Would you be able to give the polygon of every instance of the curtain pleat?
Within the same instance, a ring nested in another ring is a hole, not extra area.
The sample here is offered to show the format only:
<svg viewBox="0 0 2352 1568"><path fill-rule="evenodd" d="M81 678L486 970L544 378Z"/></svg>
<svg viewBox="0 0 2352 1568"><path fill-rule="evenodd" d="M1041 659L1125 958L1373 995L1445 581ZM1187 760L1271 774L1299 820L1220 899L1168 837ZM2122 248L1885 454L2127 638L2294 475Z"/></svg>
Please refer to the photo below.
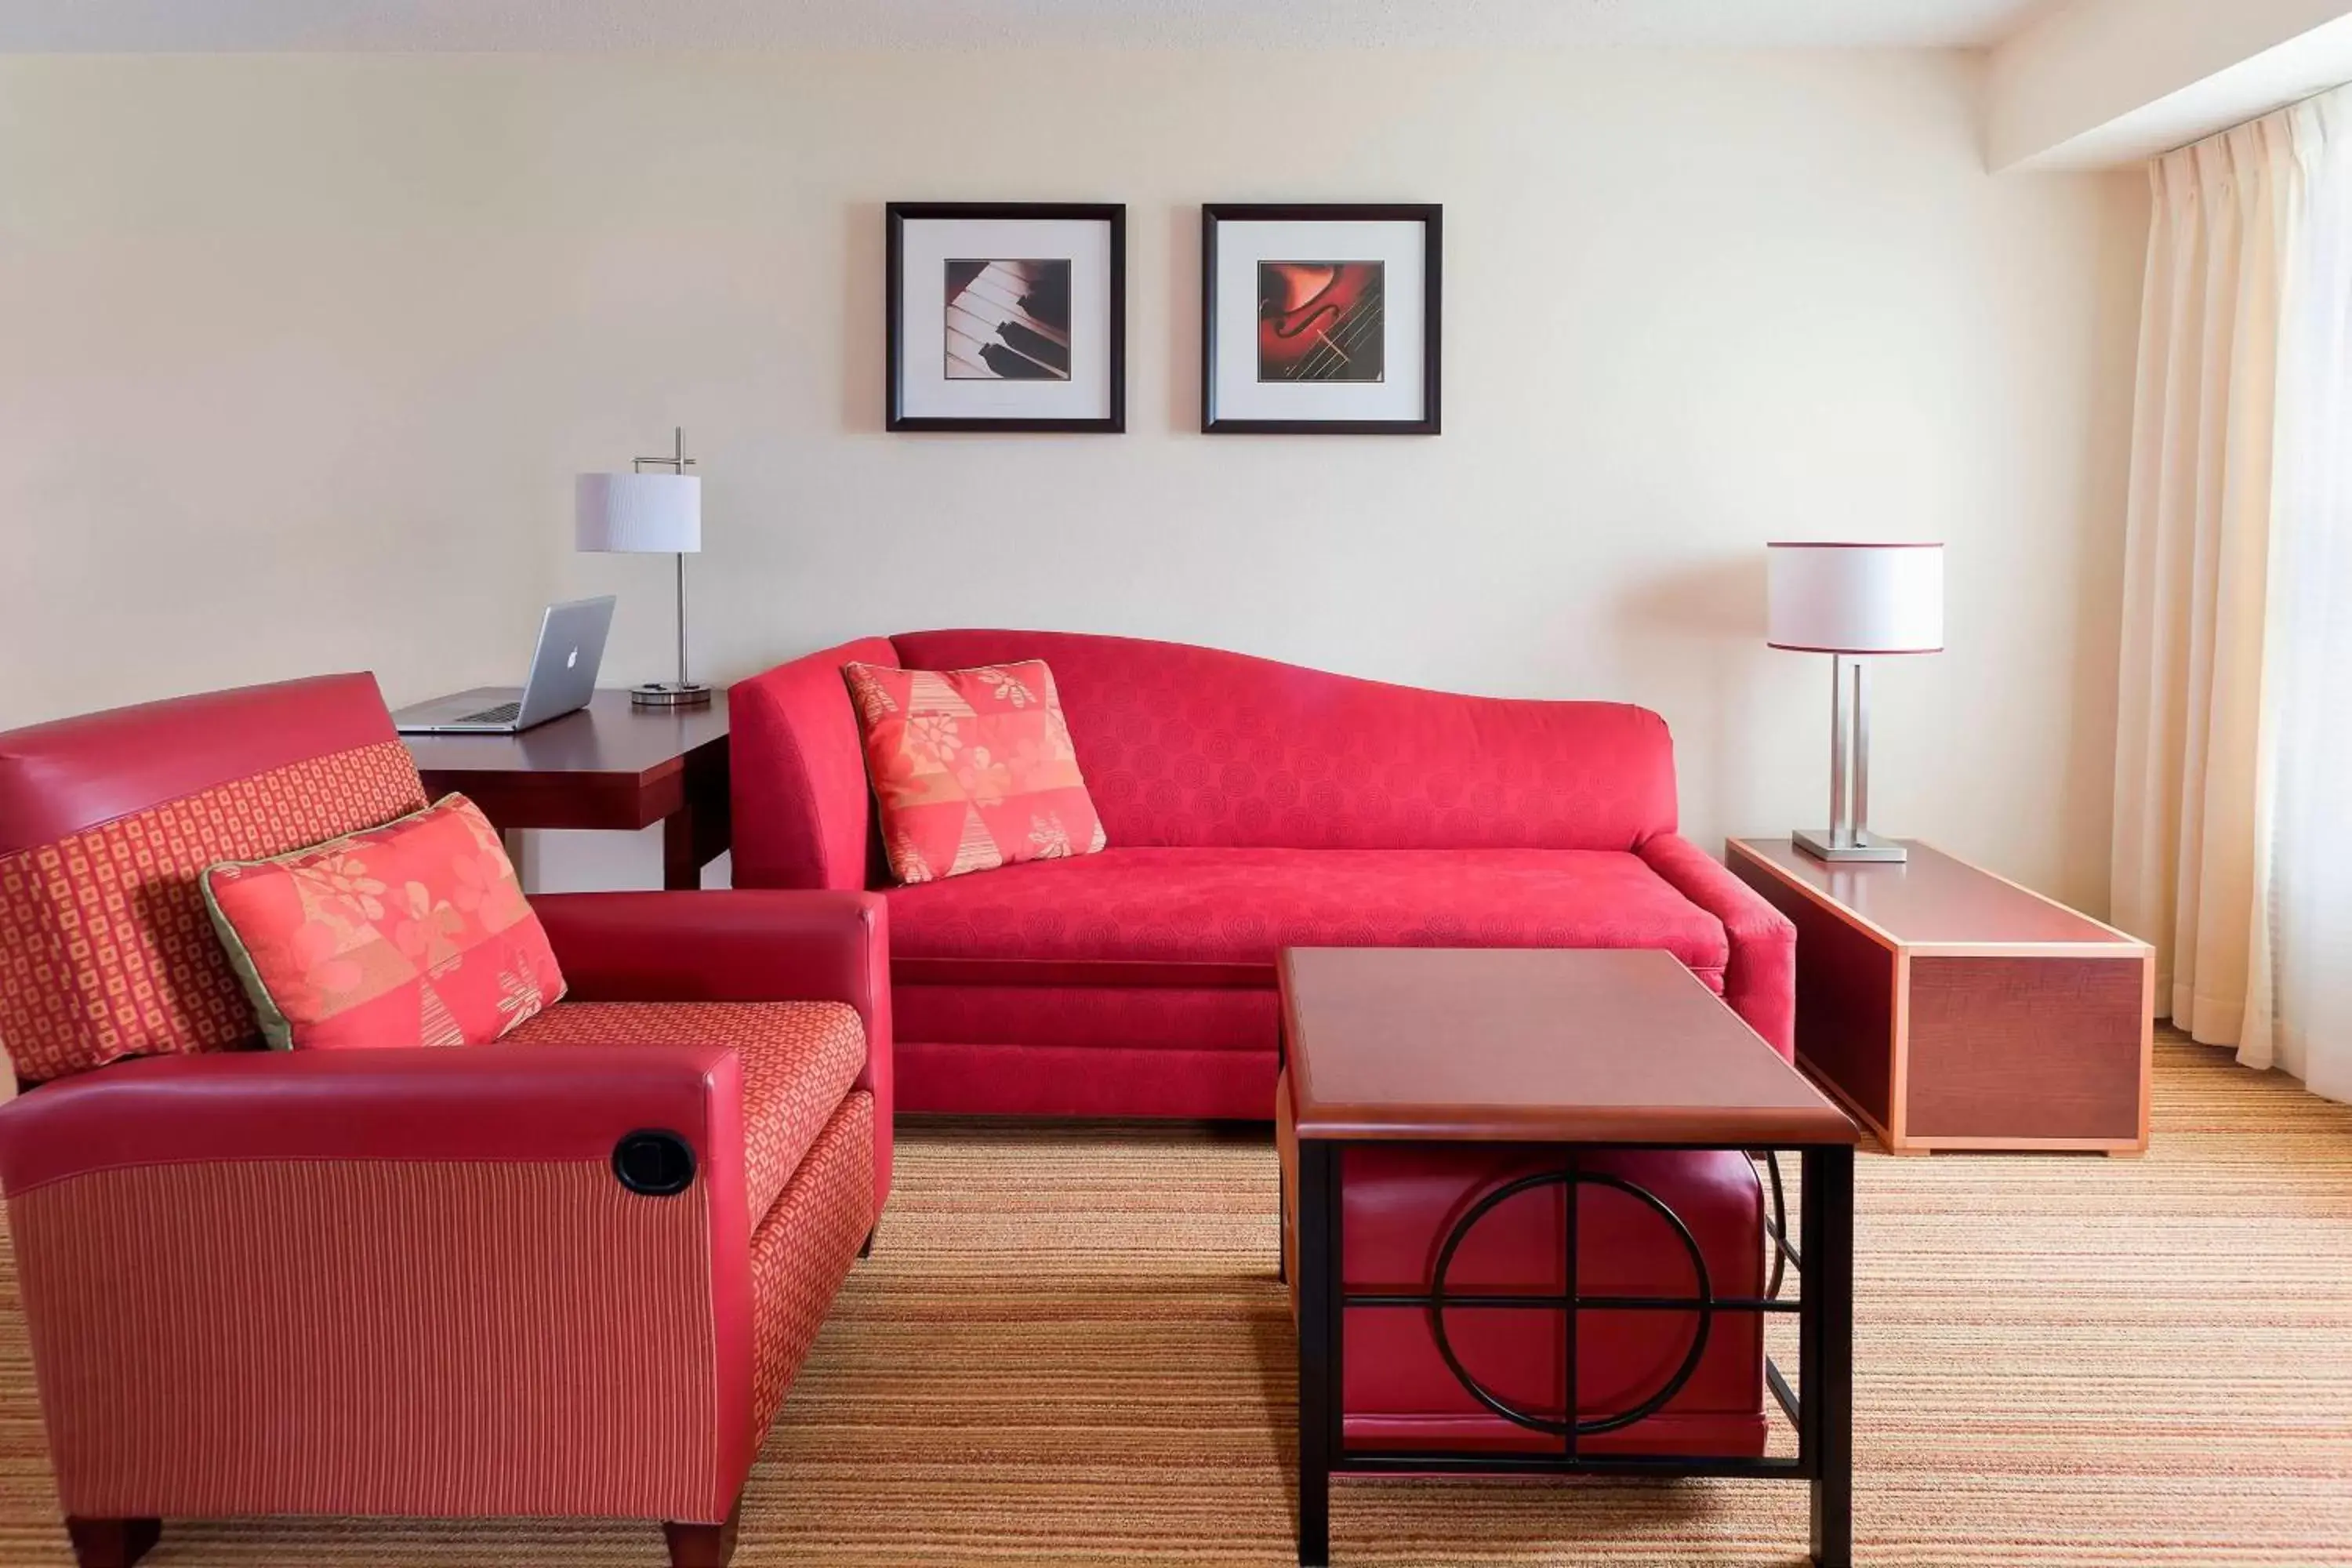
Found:
<svg viewBox="0 0 2352 1568"><path fill-rule="evenodd" d="M2273 677L2265 718L2257 837L2260 881L2265 889L2242 1059L2292 1070L2317 1092L2352 1101L2352 95L2339 90L2288 111L2296 130L2292 247L2284 289L2267 661Z"/></svg>
<svg viewBox="0 0 2352 1568"><path fill-rule="evenodd" d="M2271 1066L2280 995L2274 971L2283 945L2279 894L2281 789L2289 777L2288 667L2299 658L2279 610L2299 573L2284 564L2305 531L2315 478L2283 485L2290 432L2325 427L2325 398L2342 395L2348 374L2341 354L2313 348L2307 320L2322 297L2342 303L2343 263L2315 254L2313 195L2347 159L2344 136L2329 136L2351 101L2339 93L2250 123L2152 164L2152 223L2147 265L2127 512L2124 631L2116 779L2112 905L2115 921L2157 944L2158 1008L2200 1040L2240 1047L2249 1065Z"/></svg>

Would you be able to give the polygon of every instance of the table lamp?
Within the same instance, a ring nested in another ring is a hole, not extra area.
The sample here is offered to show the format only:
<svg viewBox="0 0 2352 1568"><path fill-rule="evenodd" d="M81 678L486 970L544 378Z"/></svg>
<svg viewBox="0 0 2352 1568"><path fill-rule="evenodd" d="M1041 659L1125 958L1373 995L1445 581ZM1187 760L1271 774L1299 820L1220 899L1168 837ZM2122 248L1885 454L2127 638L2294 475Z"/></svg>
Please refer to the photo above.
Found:
<svg viewBox="0 0 2352 1568"><path fill-rule="evenodd" d="M677 708L709 703L711 688L689 679L685 553L698 552L700 539L700 480L685 471L697 461L685 455L682 428L677 428L673 457L635 458L631 473L589 473L578 475L575 490L575 547L583 552L666 552L676 555L677 675L676 682L652 682L631 689L633 705L649 708ZM645 473L647 467L672 468L668 473Z"/></svg>
<svg viewBox="0 0 2352 1568"><path fill-rule="evenodd" d="M1769 544L1768 643L1776 648L1832 654L1833 677L1830 826L1791 834L1797 847L1826 862L1902 862L1907 857L1902 844L1876 837L1868 830L1869 660L1874 656L1941 652L1943 640L1943 548L1942 544L1775 542Z"/></svg>

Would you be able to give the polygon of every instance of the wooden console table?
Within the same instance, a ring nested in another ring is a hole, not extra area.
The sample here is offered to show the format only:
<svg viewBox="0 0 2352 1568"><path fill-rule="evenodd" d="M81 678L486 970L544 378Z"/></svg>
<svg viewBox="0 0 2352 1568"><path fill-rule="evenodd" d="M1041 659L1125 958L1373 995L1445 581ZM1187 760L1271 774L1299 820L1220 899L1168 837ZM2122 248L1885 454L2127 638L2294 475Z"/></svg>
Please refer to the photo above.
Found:
<svg viewBox="0 0 2352 1568"><path fill-rule="evenodd" d="M706 707L672 710L635 710L625 690L598 690L586 709L515 735L412 735L404 737L431 797L456 790L467 795L500 831L543 828L639 830L659 821L664 826L664 888L676 890L699 888L701 868L730 846L728 707L722 691Z"/></svg>
<svg viewBox="0 0 2352 1568"><path fill-rule="evenodd" d="M2147 1147L2154 959L2149 945L2011 882L1915 841L1907 863L1826 865L1781 838L1730 840L1728 867L1798 925L1796 1042L1800 1063L1867 1122L1892 1153L1964 1150L2142 1152Z"/></svg>

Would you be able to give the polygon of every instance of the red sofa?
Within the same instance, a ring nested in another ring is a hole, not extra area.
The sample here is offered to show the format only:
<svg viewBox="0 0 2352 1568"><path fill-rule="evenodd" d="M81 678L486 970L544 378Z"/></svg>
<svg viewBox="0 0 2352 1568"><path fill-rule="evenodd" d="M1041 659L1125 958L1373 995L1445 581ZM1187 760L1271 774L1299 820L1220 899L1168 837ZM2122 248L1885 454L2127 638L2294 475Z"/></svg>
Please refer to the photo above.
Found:
<svg viewBox="0 0 2352 1568"><path fill-rule="evenodd" d="M863 639L813 654L733 686L730 695L735 881L739 887L883 890L888 901L898 1107L916 1111L1265 1120L1272 1112L1276 1049L1276 952L1285 945L1639 946L1671 950L1784 1055L1791 1049L1794 928L1696 846L1678 837L1671 738L1657 715L1626 704L1491 700L1376 683L1209 648L1108 636L957 629ZM883 872L856 724L839 668L848 660L945 669L1040 658L1049 662L1109 847L1105 852L898 888Z"/></svg>

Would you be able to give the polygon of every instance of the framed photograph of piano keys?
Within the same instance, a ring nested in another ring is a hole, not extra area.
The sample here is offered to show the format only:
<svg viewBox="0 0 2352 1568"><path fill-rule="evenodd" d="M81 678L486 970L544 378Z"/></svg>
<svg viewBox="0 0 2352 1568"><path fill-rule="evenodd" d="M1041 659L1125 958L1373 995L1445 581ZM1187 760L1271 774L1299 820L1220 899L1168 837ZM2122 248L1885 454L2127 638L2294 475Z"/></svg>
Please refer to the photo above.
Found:
<svg viewBox="0 0 2352 1568"><path fill-rule="evenodd" d="M1123 205L1067 204L892 203L887 208L887 427L892 431L1118 433L1125 428L1125 209Z"/></svg>
<svg viewBox="0 0 2352 1568"><path fill-rule="evenodd" d="M1442 208L1433 205L1223 205L1202 207L1202 431L1213 434L1439 434L1440 427Z"/></svg>

